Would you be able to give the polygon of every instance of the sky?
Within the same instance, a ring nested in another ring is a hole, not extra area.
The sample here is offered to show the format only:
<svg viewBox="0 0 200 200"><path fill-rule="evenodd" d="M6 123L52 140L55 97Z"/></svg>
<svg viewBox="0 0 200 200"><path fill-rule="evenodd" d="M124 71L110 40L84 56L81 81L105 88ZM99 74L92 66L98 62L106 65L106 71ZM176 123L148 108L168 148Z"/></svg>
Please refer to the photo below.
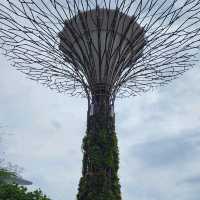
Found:
<svg viewBox="0 0 200 200"><path fill-rule="evenodd" d="M200 184L200 108L199 104L200 100L200 62L196 67L187 72L180 78L174 81L167 86L149 92L136 97L117 100L115 107L116 121L116 129L119 141L120 157L120 168L119 172L121 183L123 200L131 200L135 199L146 200L199 200ZM0 147L0 154L7 161L24 168L21 174L24 178L33 182L33 186L28 186L30 190L39 188L53 200L75 200L79 179L81 175L81 162L82 158L81 147L82 139L85 133L86 125L86 121L87 103L85 99L59 94L37 83L26 78L24 75L12 68L4 57L0 55L0 122L1 130L0 132L2 140Z"/></svg>

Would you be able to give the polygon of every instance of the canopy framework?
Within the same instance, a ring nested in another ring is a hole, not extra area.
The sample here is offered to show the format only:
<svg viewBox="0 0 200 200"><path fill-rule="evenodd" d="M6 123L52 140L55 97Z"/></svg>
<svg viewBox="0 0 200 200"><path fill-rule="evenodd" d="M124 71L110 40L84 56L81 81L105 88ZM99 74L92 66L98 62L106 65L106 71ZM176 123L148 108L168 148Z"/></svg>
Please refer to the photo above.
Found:
<svg viewBox="0 0 200 200"><path fill-rule="evenodd" d="M195 65L197 49L199 49L200 43L199 38L200 30L199 26L200 5L199 0L148 0L142 0L126 1L122 0L116 1L111 0L107 1L79 0L75 1L59 0L2 0L0 4L0 41L1 47L9 58L14 67L26 74L30 78L60 92L66 92L75 95L87 96L91 101L91 84L83 71L77 70L80 66L75 66L73 60L67 60L60 47L60 35L67 21L73 20L81 13L92 13L92 10L98 10L108 13L112 10L120 16L122 20L126 16L135 21L143 30L145 41L142 52L137 59L126 59L127 49L132 49L132 42L127 42L125 47L121 53L120 65L118 69L121 73L112 84L111 93L112 98L137 95L159 85L163 85L180 76L188 69ZM92 55L90 60L90 64L95 63ZM80 31L73 27L74 32ZM127 27L131 28L131 22ZM111 46L108 52L112 52Z"/></svg>
<svg viewBox="0 0 200 200"><path fill-rule="evenodd" d="M68 21L65 21L65 26L63 31L59 35L61 39L60 49L64 52L67 61L71 62L76 69L82 72L86 78L92 94L96 93L100 93L104 85L106 91L111 94L112 89L122 73L125 63L136 62L139 56L141 56L145 41L144 38L144 29L138 25L134 18L125 15L117 10L113 10L99 9L98 7L94 10L81 13Z"/></svg>

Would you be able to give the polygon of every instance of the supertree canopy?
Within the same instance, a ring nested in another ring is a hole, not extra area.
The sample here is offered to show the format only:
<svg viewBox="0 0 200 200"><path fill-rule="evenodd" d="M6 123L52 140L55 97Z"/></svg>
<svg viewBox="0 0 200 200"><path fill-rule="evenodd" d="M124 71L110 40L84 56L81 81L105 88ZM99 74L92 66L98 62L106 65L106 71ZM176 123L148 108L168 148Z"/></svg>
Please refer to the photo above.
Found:
<svg viewBox="0 0 200 200"><path fill-rule="evenodd" d="M10 63L29 78L38 81L52 89L73 95L79 95L88 99L88 117L87 132L82 145L84 155L82 176L79 186L78 200L117 200L121 199L119 180L117 174L119 165L118 156L117 140L115 132L114 115L114 102L116 97L135 96L150 89L167 83L183 74L188 69L194 66L197 60L197 54L200 47L200 0L0 0L0 44L2 51L9 59Z"/></svg>

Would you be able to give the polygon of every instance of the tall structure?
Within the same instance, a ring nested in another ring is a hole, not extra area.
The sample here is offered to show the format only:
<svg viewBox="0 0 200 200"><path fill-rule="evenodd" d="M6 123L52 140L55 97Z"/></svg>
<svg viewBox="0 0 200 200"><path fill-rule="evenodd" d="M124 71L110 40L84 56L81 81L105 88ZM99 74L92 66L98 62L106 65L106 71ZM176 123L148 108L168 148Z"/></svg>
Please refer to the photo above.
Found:
<svg viewBox="0 0 200 200"><path fill-rule="evenodd" d="M180 76L188 69L195 65L200 44L200 0L136 0L132 1L122 0L115 1L83 0L2 0L0 4L0 41L1 47L13 66L25 74L30 78L58 91L86 97L88 101L87 130L82 147L84 155L82 175L79 186L77 200L120 200L121 198L118 170L119 166L117 140L115 132L115 123L114 104L116 97L135 96L156 86L163 85Z"/></svg>

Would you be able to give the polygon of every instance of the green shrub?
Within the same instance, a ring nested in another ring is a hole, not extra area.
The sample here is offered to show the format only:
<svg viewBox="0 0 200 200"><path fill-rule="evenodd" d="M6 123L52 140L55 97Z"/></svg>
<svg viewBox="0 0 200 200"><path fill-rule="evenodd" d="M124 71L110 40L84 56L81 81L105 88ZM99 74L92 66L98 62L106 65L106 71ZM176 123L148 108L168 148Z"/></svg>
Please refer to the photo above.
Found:
<svg viewBox="0 0 200 200"><path fill-rule="evenodd" d="M27 188L22 186L11 184L0 184L0 200L50 200L47 196L42 193L41 190L36 190L32 192L27 191Z"/></svg>

